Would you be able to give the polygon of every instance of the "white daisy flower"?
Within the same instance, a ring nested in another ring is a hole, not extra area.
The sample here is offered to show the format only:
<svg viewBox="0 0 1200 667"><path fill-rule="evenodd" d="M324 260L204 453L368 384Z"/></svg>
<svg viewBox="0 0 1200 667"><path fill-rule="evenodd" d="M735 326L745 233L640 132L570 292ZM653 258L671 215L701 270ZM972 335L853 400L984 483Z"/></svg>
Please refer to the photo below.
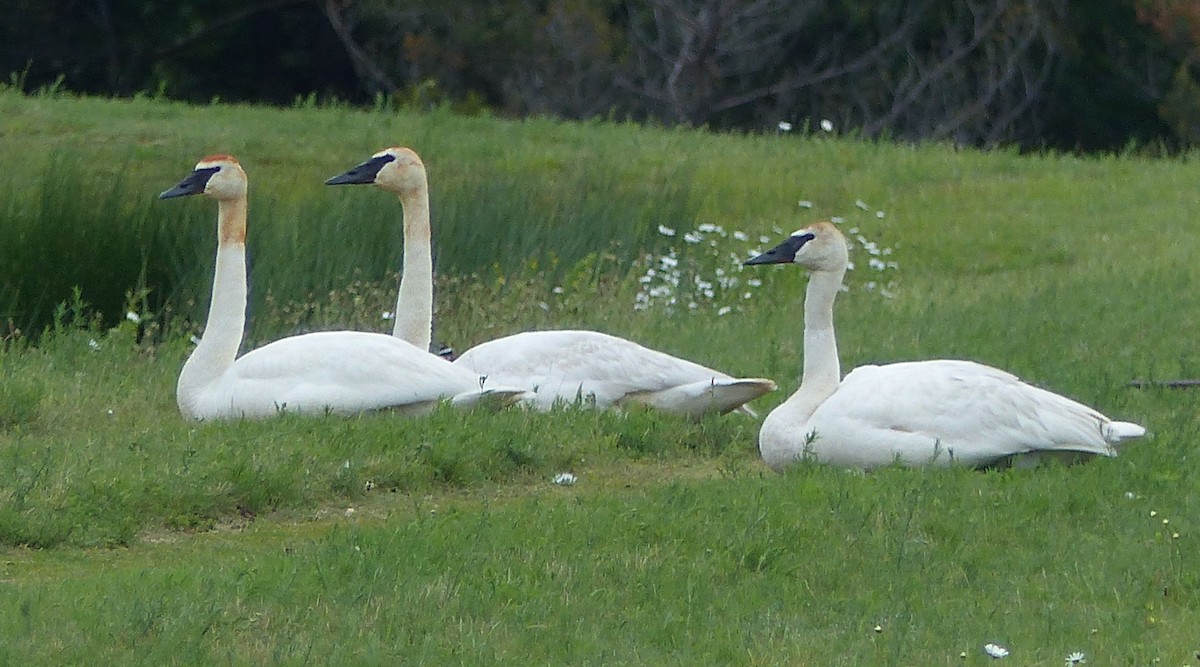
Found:
<svg viewBox="0 0 1200 667"><path fill-rule="evenodd" d="M1066 657L1065 661L1066 667L1082 664L1086 662L1085 654L1081 652L1072 652Z"/></svg>
<svg viewBox="0 0 1200 667"><path fill-rule="evenodd" d="M822 119L820 122L820 126L823 131L828 132L832 132L834 128L833 122L827 119Z"/></svg>
<svg viewBox="0 0 1200 667"><path fill-rule="evenodd" d="M97 351L102 348L99 343L94 339L89 339L87 344L89 348L93 351Z"/></svg>
<svg viewBox="0 0 1200 667"><path fill-rule="evenodd" d="M792 122L784 121L780 121L778 124L778 129L782 132L790 132L793 128Z"/></svg>
<svg viewBox="0 0 1200 667"><path fill-rule="evenodd" d="M869 210L869 207L863 200L859 199L854 202L854 203L857 208L864 211Z"/></svg>
<svg viewBox="0 0 1200 667"><path fill-rule="evenodd" d="M801 200L797 203L800 208L811 209L814 205L812 201L806 200Z"/></svg>
<svg viewBox="0 0 1200 667"><path fill-rule="evenodd" d="M392 311L383 311L381 314L381 319L386 320L390 320L394 319L395 315Z"/></svg>
<svg viewBox="0 0 1200 667"><path fill-rule="evenodd" d="M995 659L1001 659L1009 656L1010 652L1006 647L992 643L988 643L983 647L986 654Z"/></svg>
<svg viewBox="0 0 1200 667"><path fill-rule="evenodd" d="M664 236L671 237L675 236L676 232L674 229L665 226L660 224L657 228L658 233Z"/></svg>
<svg viewBox="0 0 1200 667"><path fill-rule="evenodd" d="M572 485L576 483L577 477L573 474L569 472L563 472L556 475L552 480L555 485Z"/></svg>
<svg viewBox="0 0 1200 667"><path fill-rule="evenodd" d="M135 323L140 323L142 317L137 313L132 311L126 312L125 318L129 321Z"/></svg>

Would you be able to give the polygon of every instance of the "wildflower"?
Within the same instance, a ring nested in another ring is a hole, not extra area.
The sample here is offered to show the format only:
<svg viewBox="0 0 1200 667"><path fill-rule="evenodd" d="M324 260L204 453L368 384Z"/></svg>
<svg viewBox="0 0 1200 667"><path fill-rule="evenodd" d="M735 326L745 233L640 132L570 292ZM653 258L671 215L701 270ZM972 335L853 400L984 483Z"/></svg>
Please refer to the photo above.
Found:
<svg viewBox="0 0 1200 667"><path fill-rule="evenodd" d="M854 202L855 206L864 211L869 210L868 205L860 199L859 199Z"/></svg>
<svg viewBox="0 0 1200 667"><path fill-rule="evenodd" d="M135 323L140 323L142 317L137 313L132 311L128 311L125 316L126 320Z"/></svg>
<svg viewBox="0 0 1200 667"><path fill-rule="evenodd" d="M347 507L344 512L344 516L349 517L351 517L357 511L352 507Z"/></svg>
<svg viewBox="0 0 1200 667"><path fill-rule="evenodd" d="M1151 510L1149 514L1150 517L1154 517L1157 516L1157 511L1155 510Z"/></svg>
<svg viewBox="0 0 1200 667"><path fill-rule="evenodd" d="M93 351L97 351L101 349L101 347L97 341L93 338L94 339L89 339L87 344L89 348Z"/></svg>
<svg viewBox="0 0 1200 667"><path fill-rule="evenodd" d="M879 219L883 219L885 216L885 212L881 210L875 212L875 217Z"/></svg>
<svg viewBox="0 0 1200 667"><path fill-rule="evenodd" d="M744 242L749 240L748 236L745 232L739 231L735 231L733 234L734 239L740 241Z"/></svg>
<svg viewBox="0 0 1200 667"><path fill-rule="evenodd" d="M832 121L823 118L820 122L820 126L823 131L828 132L832 132L834 128Z"/></svg>
<svg viewBox="0 0 1200 667"><path fill-rule="evenodd" d="M678 259L672 254L659 258L660 266L664 269L673 268L677 267L678 263Z"/></svg>
<svg viewBox="0 0 1200 667"><path fill-rule="evenodd" d="M747 286L758 287L762 285L762 280L757 278L752 278L746 281Z"/></svg>
<svg viewBox="0 0 1200 667"><path fill-rule="evenodd" d="M723 316L727 314L733 310L730 306L722 306L717 312L718 316Z"/></svg>
<svg viewBox="0 0 1200 667"><path fill-rule="evenodd" d="M685 241L690 244L697 244L703 239L702 235L696 232L688 232L684 237Z"/></svg>
<svg viewBox="0 0 1200 667"><path fill-rule="evenodd" d="M780 121L778 124L779 131L784 132L790 132L793 128L792 122L784 121Z"/></svg>
<svg viewBox="0 0 1200 667"><path fill-rule="evenodd" d="M190 336L189 340L193 345L197 345L201 342L200 338L194 335Z"/></svg>
<svg viewBox="0 0 1200 667"><path fill-rule="evenodd" d="M845 218L841 216L832 216L830 219L831 222L835 224L840 224L845 222Z"/></svg>
<svg viewBox="0 0 1200 667"><path fill-rule="evenodd" d="M552 289L553 294L563 294L565 290L564 289L564 288L560 286L557 286Z"/></svg>
<svg viewBox="0 0 1200 667"><path fill-rule="evenodd" d="M675 236L676 230L673 229L660 224L657 228L658 233L664 236L671 237Z"/></svg>
<svg viewBox="0 0 1200 667"><path fill-rule="evenodd" d="M373 490L376 486L374 482L369 480L364 483L364 490L369 491Z"/></svg>
<svg viewBox="0 0 1200 667"><path fill-rule="evenodd" d="M386 320L390 320L394 319L395 315L392 311L385 311L381 313L381 319Z"/></svg>
<svg viewBox="0 0 1200 667"><path fill-rule="evenodd" d="M576 483L577 477L573 474L569 472L563 472L556 475L552 480L555 485L572 485Z"/></svg>
<svg viewBox="0 0 1200 667"><path fill-rule="evenodd" d="M882 633L884 631L883 630L882 626L878 624L874 626L874 632L878 633Z"/></svg>
<svg viewBox="0 0 1200 667"><path fill-rule="evenodd" d="M984 646L984 652L994 659L1001 659L1009 656L1010 652L1008 649L1000 645L992 643L989 643Z"/></svg>
<svg viewBox="0 0 1200 667"><path fill-rule="evenodd" d="M806 200L800 200L797 205L801 208L810 209L814 206L813 202Z"/></svg>
<svg viewBox="0 0 1200 667"><path fill-rule="evenodd" d="M1078 665L1087 662L1084 653L1080 652L1072 652L1066 657L1065 661L1066 667L1070 667L1074 665Z"/></svg>

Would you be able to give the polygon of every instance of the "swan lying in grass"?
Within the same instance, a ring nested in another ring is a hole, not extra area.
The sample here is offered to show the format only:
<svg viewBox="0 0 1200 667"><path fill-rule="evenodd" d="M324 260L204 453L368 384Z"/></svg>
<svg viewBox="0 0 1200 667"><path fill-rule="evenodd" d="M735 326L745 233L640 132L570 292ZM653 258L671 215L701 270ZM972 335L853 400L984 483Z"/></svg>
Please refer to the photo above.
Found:
<svg viewBox="0 0 1200 667"><path fill-rule="evenodd" d="M695 417L711 412L723 413L736 410L754 414L744 403L775 389L775 382L762 378L738 379L626 340L599 332L562 330L520 333L476 346L457 359L454 365L502 384L524 387L536 394L528 402L538 409L548 409L558 402L580 402L605 408L639 403ZM427 176L421 160L411 149L394 147L376 153L370 160L327 180L326 184L374 184L399 196L404 210L405 250L403 275L397 304L395 335L419 345L428 344L432 310L432 277Z"/></svg>
<svg viewBox="0 0 1200 667"><path fill-rule="evenodd" d="M1115 456L1120 442L1144 435L1145 429L1137 424L1113 421L1093 409L1059 395L1032 386L1003 371L970 361L936 360L859 367L841 380L833 322L833 305L849 262L846 240L833 224L822 222L797 231L779 245L745 263L749 265L795 263L811 271L804 304L804 369L799 389L765 419L759 435L760 452L768 465L777 471L797 460L812 457L818 462L847 467L872 468L897 462L908 465L987 465L1014 457L1034 459L1052 453Z"/></svg>
<svg viewBox="0 0 1200 667"><path fill-rule="evenodd" d="M449 398L454 405L467 406L482 402L499 405L513 402L526 396L523 390L495 387L484 391L475 375L406 342L381 334L345 331L313 333L281 339L236 358L244 330L247 299L245 248L247 209L247 178L239 163L231 156L215 155L200 160L194 171L177 185L159 195L163 199L202 194L218 201L218 245L212 297L204 334L179 375L176 400L183 415L195 419L249 418L266 417L282 411L308 413L351 413L381 409L415 412L429 411L440 399Z"/></svg>

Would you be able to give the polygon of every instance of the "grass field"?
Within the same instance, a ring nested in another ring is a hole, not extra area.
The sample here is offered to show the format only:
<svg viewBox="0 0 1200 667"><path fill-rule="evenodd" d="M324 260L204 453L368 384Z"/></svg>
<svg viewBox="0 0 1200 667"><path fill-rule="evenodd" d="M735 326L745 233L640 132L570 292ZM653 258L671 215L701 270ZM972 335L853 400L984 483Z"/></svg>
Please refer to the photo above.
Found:
<svg viewBox="0 0 1200 667"><path fill-rule="evenodd" d="M1200 377L1193 339L1200 307L1191 215L1197 204L1195 160L1035 155L872 143L834 134L734 136L601 123L575 124L330 108L192 107L149 99L113 101L0 93L0 309L6 321L0 352L0 664L507 664L984 665L989 641L1012 651L1004 665L1056 665L1077 650L1093 665L1194 665L1200 646L1200 504L1195 393L1126 387L1131 378ZM234 153L250 176L251 344L304 329L336 327L387 330L399 253L398 202L370 188L325 189L320 182L390 144L414 147L429 166L439 273L436 337L460 349L514 330L551 326L601 329L741 375L774 377L782 389L754 406L764 414L797 386L803 272L788 266L740 273L735 259L811 221L838 216L856 236L852 271L836 309L843 370L875 361L953 357L987 362L1149 428L1152 434L1115 459L1023 471L883 470L867 475L806 465L778 476L757 457L757 420L733 416L692 423L650 412L469 413L440 410L424 420L379 416L215 424L185 423L174 406L174 383L207 300L215 238L211 201L157 202L205 153ZM571 487L550 482L565 470L579 477Z"/></svg>

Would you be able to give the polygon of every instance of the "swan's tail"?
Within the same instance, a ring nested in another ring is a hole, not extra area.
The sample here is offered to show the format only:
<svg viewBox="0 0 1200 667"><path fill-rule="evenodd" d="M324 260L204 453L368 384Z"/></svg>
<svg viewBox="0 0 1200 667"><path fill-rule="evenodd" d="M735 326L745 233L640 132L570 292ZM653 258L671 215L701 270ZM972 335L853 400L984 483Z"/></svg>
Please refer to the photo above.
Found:
<svg viewBox="0 0 1200 667"><path fill-rule="evenodd" d="M485 389L468 391L456 395L450 399L451 405L461 408L475 408L480 407L492 410L498 410L523 401L531 400L535 397L533 393L523 389L504 387L490 387Z"/></svg>
<svg viewBox="0 0 1200 667"><path fill-rule="evenodd" d="M1102 428L1104 439L1110 444L1115 446L1120 444L1127 440L1144 436L1146 432L1145 428L1135 423L1118 421L1113 421L1105 424Z"/></svg>
<svg viewBox="0 0 1200 667"><path fill-rule="evenodd" d="M776 389L776 385L772 380L759 378L739 379L714 379L685 384L659 391L627 395L623 401L643 403L655 408L696 418L711 412L722 414L735 410L754 416L755 414L745 403Z"/></svg>

